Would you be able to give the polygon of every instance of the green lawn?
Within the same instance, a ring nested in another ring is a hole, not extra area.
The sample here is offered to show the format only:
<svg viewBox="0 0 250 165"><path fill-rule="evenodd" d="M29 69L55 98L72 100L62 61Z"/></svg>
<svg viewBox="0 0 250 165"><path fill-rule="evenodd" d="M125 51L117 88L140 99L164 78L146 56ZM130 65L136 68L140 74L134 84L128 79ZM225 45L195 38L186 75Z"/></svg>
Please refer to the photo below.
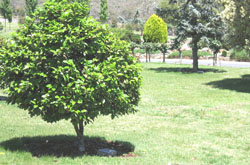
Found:
<svg viewBox="0 0 250 165"><path fill-rule="evenodd" d="M52 124L47 124L38 117L30 118L26 111L19 109L14 105L7 105L4 101L0 101L0 164L85 164L159 164L165 165L169 163L174 164L237 164L241 165L250 164L250 90L249 86L250 82L250 71L248 68L244 69L238 69L217 67L201 67L205 72L202 74L189 72L191 65L148 64L143 64L143 84L141 92L141 101L138 108L138 112L134 114L128 115L112 120L108 117L99 117L94 123L87 126L85 132L87 141L98 144L111 144L111 141L119 141L115 144L123 147L128 151L134 151L126 157L100 157L91 155L79 156L72 149L71 145L75 135L73 128L68 120ZM4 96L3 92L0 95Z"/></svg>

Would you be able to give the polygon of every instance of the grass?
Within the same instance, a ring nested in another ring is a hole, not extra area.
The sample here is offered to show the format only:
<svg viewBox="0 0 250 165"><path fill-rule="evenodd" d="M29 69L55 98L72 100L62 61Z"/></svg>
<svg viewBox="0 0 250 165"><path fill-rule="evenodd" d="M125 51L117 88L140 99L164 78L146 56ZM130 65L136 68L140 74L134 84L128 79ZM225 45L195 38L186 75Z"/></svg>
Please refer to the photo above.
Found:
<svg viewBox="0 0 250 165"><path fill-rule="evenodd" d="M190 50L186 50L182 52L183 54L183 58L192 58L192 51ZM205 51L198 51L198 57L210 56L214 56L210 53ZM167 57L170 58L179 58L179 52L177 51L172 53Z"/></svg>
<svg viewBox="0 0 250 165"><path fill-rule="evenodd" d="M112 120L108 117L99 117L94 123L87 126L85 132L87 140L102 139L103 142L108 141L118 141L134 150L131 157L101 157L90 155L81 156L64 154L69 148L75 135L73 128L68 121L62 121L53 124L49 124L43 121L38 117L30 118L27 112L18 108L14 105L7 105L4 101L0 101L0 164L105 164L155 164L164 165L169 163L176 164L250 164L250 117L250 90L249 86L250 82L249 68L238 69L218 67L213 68L209 67L201 67L205 72L201 74L190 72L191 65L181 65L155 64L143 64L143 85L141 91L141 101L138 107L138 113L128 115ZM48 146L51 151L50 153L47 148L43 148L43 144L50 143L55 145ZM60 140L60 144L55 143ZM56 153L60 153L54 156L52 156Z"/></svg>

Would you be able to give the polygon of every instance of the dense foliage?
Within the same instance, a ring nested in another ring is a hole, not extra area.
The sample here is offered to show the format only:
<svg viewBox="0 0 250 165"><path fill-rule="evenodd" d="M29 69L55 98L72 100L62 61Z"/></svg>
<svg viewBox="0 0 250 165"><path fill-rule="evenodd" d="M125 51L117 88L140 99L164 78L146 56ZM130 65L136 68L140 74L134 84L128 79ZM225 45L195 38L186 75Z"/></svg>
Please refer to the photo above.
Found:
<svg viewBox="0 0 250 165"><path fill-rule="evenodd" d="M122 40L124 40L128 42L133 42L137 44L140 44L141 43L141 39L140 35L136 34L131 30L124 29L120 28L113 28L112 31L116 36Z"/></svg>
<svg viewBox="0 0 250 165"><path fill-rule="evenodd" d="M242 61L250 61L250 55L248 51L247 50L240 47L236 47L236 48L230 50L230 58L235 60Z"/></svg>
<svg viewBox="0 0 250 165"><path fill-rule="evenodd" d="M75 128L80 141L79 149L84 152L83 141L83 126L94 120L99 115L109 115L113 118L117 116L134 112L139 100L139 89L141 80L140 73L140 66L137 61L130 53L130 48L128 43L117 39L109 31L108 27L99 23L88 16L89 10L85 4L76 2L69 0L48 0L43 6L34 13L34 18L27 17L25 23L6 47L0 50L0 72L1 86L7 89L8 95L7 102L11 104L16 104L21 108L28 110L31 116L40 115L46 122L54 122L64 119L70 119Z"/></svg>
<svg viewBox="0 0 250 165"><path fill-rule="evenodd" d="M147 21L145 24L144 29L143 37L145 42L162 43L166 43L168 39L168 35L167 26L165 22L159 17L157 15L153 14Z"/></svg>
<svg viewBox="0 0 250 165"><path fill-rule="evenodd" d="M182 52L183 58L191 59L192 57L192 51L190 50L185 50L183 51ZM210 57L214 56L210 53L205 51L198 51L198 58L201 57L205 57L210 56ZM179 58L179 53L180 52L176 51L174 52L170 54L169 54L168 58Z"/></svg>

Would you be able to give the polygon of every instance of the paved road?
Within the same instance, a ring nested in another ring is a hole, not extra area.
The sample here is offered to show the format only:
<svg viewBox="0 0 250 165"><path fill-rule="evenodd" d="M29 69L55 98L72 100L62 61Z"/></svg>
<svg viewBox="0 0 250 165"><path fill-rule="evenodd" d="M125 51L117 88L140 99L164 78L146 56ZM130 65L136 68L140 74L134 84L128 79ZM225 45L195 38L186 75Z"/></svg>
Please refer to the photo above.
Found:
<svg viewBox="0 0 250 165"><path fill-rule="evenodd" d="M250 62L244 62L228 61L218 61L217 67L218 66L232 67L243 68L250 68ZM199 60L199 65L201 65L212 66L213 64L213 60ZM171 64L180 64L180 60L178 59L166 59L166 63ZM182 62L182 64L192 64L192 60L187 59L183 59ZM151 62L162 62L162 59L151 59ZM145 59L140 59L141 62L145 62Z"/></svg>

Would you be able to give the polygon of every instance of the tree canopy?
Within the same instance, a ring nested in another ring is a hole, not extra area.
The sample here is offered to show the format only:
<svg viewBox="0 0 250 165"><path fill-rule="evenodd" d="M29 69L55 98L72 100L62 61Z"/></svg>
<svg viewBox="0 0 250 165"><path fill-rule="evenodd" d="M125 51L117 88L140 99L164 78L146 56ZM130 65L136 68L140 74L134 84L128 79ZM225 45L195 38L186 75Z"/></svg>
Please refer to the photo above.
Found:
<svg viewBox="0 0 250 165"><path fill-rule="evenodd" d="M70 120L74 126L76 132L79 139L79 150L84 152L83 135L83 129L86 124L93 121L99 115L109 115L113 118L122 115L134 112L139 100L139 88L141 83L140 66L134 56L130 54L130 49L129 44L116 38L109 30L108 26L103 25L92 18L88 16L89 10L85 4L76 2L69 0L47 0L34 14L33 18L28 17L25 23L16 34L11 42L5 45L0 51L0 71L1 87L5 88L8 93L7 103L14 104L28 111L31 116L41 116L46 122L55 122L63 119Z"/></svg>
<svg viewBox="0 0 250 165"><path fill-rule="evenodd" d="M144 26L144 30L143 37L145 42L162 43L166 43L168 39L168 37L167 24L158 16L154 14L147 20L147 21Z"/></svg>
<svg viewBox="0 0 250 165"><path fill-rule="evenodd" d="M197 54L198 50L198 44L201 39L202 38L207 40L210 38L217 38L215 37L220 35L217 33L219 33L223 31L222 25L223 25L217 11L216 10L216 4L215 0L188 0L182 3L181 9L180 7L181 13L181 19L180 19L176 29L177 38L176 36L174 43L174 47L176 48L185 40L189 37L193 38L192 39L191 46L192 44L193 65L193 69L194 71L198 71L198 58Z"/></svg>

